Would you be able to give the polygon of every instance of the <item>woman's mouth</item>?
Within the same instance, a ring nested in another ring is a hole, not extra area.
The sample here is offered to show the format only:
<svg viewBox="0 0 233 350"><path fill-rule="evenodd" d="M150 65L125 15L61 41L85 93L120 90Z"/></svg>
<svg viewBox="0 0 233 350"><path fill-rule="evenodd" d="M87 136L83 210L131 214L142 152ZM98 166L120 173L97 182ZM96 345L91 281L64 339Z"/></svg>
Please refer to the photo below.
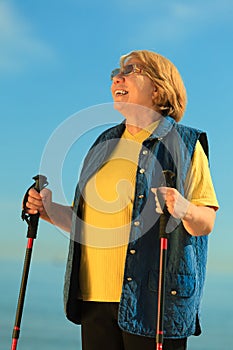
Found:
<svg viewBox="0 0 233 350"><path fill-rule="evenodd" d="M121 89L117 89L117 91L116 89L114 93L115 95L116 96L120 96L128 94L128 91Z"/></svg>

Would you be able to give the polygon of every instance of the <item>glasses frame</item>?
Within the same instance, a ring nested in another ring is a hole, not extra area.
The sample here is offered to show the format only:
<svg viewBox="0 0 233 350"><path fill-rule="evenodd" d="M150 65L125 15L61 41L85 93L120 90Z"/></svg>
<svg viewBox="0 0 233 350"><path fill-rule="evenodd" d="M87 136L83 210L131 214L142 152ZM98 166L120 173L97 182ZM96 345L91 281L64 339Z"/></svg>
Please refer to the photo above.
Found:
<svg viewBox="0 0 233 350"><path fill-rule="evenodd" d="M130 64L123 66L124 67L114 69L111 73L110 79L113 80L113 78L120 74L120 75L127 76L136 73L140 74L144 72L146 73L145 68L140 64Z"/></svg>

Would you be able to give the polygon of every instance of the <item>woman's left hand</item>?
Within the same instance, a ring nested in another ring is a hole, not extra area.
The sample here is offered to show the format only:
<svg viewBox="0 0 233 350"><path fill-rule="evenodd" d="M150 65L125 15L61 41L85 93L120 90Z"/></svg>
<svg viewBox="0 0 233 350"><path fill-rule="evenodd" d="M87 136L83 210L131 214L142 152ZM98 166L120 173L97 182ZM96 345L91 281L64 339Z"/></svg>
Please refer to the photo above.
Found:
<svg viewBox="0 0 233 350"><path fill-rule="evenodd" d="M190 202L183 197L175 188L167 187L161 187L157 188L151 188L151 191L154 193L155 197L156 209L155 209L157 213L163 213L161 206L164 207L163 203L160 203L158 197L157 192L158 190L163 199L166 205L167 209L172 216L177 219L183 219L187 213L188 209L190 205Z"/></svg>

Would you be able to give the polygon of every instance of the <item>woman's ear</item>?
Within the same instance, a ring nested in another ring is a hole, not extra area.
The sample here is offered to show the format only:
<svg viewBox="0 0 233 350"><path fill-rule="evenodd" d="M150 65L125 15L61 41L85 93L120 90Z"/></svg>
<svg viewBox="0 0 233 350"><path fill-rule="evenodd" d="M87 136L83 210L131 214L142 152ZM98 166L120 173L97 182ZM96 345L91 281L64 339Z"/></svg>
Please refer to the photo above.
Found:
<svg viewBox="0 0 233 350"><path fill-rule="evenodd" d="M154 102L157 98L158 94L158 90L156 86L155 85L152 93L152 98Z"/></svg>

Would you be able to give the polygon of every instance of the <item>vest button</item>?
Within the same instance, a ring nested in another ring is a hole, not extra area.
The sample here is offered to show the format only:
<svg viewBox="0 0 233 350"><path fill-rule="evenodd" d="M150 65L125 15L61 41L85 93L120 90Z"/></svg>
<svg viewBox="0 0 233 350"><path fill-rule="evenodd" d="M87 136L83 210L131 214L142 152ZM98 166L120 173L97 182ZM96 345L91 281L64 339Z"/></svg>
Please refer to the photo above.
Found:
<svg viewBox="0 0 233 350"><path fill-rule="evenodd" d="M140 221L135 221L134 224L134 226L139 226L140 225Z"/></svg>
<svg viewBox="0 0 233 350"><path fill-rule="evenodd" d="M136 252L136 250L132 249L130 250L130 254L134 255Z"/></svg>
<svg viewBox="0 0 233 350"><path fill-rule="evenodd" d="M147 155L148 154L148 150L143 150L142 154L143 152L143 155Z"/></svg>
<svg viewBox="0 0 233 350"><path fill-rule="evenodd" d="M133 280L132 279L131 277L127 277L127 281L129 282Z"/></svg>
<svg viewBox="0 0 233 350"><path fill-rule="evenodd" d="M139 196L137 197L141 199L145 197L144 196L143 194L139 194L141 195L137 195Z"/></svg>
<svg viewBox="0 0 233 350"><path fill-rule="evenodd" d="M177 295L177 291L176 290L172 290L171 293L173 296Z"/></svg>
<svg viewBox="0 0 233 350"><path fill-rule="evenodd" d="M141 168L139 172L141 173L139 174L141 174L145 173L145 169L143 168Z"/></svg>

